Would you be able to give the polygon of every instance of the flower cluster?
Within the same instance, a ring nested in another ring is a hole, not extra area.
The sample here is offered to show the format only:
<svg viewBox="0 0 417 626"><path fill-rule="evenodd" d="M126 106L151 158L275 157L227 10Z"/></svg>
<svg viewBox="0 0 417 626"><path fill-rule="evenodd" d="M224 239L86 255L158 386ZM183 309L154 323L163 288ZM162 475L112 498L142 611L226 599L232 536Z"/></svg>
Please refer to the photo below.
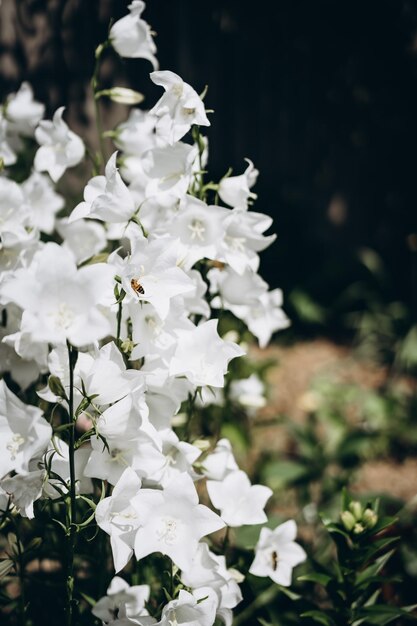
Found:
<svg viewBox="0 0 417 626"><path fill-rule="evenodd" d="M239 584L245 575L230 567L222 550L226 529L268 522L264 509L272 493L267 486L252 485L248 476L237 464L229 441L214 434L203 442L194 420L199 406L224 403L225 378L231 361L246 354L241 336L223 336L221 317L232 316L265 347L274 332L287 326L280 289L271 290L258 273L259 253L274 241L274 235L266 235L272 219L250 208L256 196L251 190L259 174L250 160L244 174L224 177L219 183L205 182L208 143L199 129L210 124L202 97L176 74L158 69L152 32L141 16L145 6L141 0L132 1L128 14L111 27L108 41L96 54L111 46L121 56L147 59L155 67L149 78L165 91L150 111L135 108L113 134L116 150L85 186L83 200L60 218L65 202L54 186L68 169L80 163L86 152L83 140L68 127L63 106L49 120L43 119L44 109L26 83L3 104L0 122L0 155L4 166L14 165L29 139L36 148L32 171L23 183L13 181L13 170L4 169L0 181L0 283L2 372L10 383L0 382L0 508L5 517L18 514L32 520L45 501L53 500L66 510L66 534L76 546L76 537L87 522L80 522L79 505L89 503L94 511L88 522L96 525L109 537L115 573L158 553L170 559L173 582L170 598L160 610L152 599L152 583L130 586L123 577L114 577L105 596L94 605L93 614L105 624L213 625L217 617L230 626L233 608L242 600ZM274 531L263 528L250 572L289 586L292 568L306 557L295 541L295 522L288 522ZM231 383L228 388L229 400L253 412L265 404L263 383L254 375ZM10 386L22 396L35 389L45 411L19 399ZM65 610L73 611L72 595Z"/></svg>

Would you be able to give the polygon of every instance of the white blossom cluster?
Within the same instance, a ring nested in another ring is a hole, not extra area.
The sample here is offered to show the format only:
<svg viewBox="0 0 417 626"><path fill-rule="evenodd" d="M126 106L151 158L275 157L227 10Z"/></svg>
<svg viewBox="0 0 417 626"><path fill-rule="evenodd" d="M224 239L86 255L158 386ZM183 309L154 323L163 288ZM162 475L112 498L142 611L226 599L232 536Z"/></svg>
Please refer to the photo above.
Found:
<svg viewBox="0 0 417 626"><path fill-rule="evenodd" d="M76 495L93 497L101 480L108 485L95 509L95 522L109 536L116 574L133 558L140 561L157 552L169 556L183 586L156 618L146 610L152 590L149 585L130 586L122 577L114 577L106 595L96 603L92 613L106 624L213 626L216 617L230 626L233 608L242 600L239 584L246 573L230 568L212 532L268 522L264 509L272 493L267 486L252 485L246 473L237 466L229 440L186 441L185 430L176 427L186 406L191 418L197 404L221 403L229 361L246 354L241 344L219 335L218 317L225 312L233 313L265 347L274 332L287 326L280 289L271 290L258 273L259 253L274 241L275 235L265 235L273 220L250 209L256 196L251 190L259 174L250 160L243 175L225 177L217 184L204 182L208 145L198 128L210 125L202 98L174 72L158 70L151 30L141 16L145 6L141 0L131 2L128 14L110 28L110 43L121 56L148 59L155 68L149 78L165 91L150 111L135 108L114 133L115 151L102 173L91 177L84 190L83 201L58 217L66 202L54 187L67 170L84 160L84 141L68 127L63 106L48 120L27 82L3 104L0 120L0 156L5 167L0 178L0 239L1 369L23 392L34 387L44 406L56 407L78 434L74 451L63 427L56 429L50 412L22 402L2 379L0 389L0 508L32 519L36 513L35 502L60 498L70 490L72 453L75 465ZM263 527L250 573L270 577L281 585L290 585L292 568L306 558L303 549L295 543L296 525L292 520L273 530ZM229 393L231 400L253 411L265 404L263 383L255 376L231 382ZM16 183L11 174L28 137L37 145L32 172L24 182ZM78 355L71 367L67 352Z"/></svg>

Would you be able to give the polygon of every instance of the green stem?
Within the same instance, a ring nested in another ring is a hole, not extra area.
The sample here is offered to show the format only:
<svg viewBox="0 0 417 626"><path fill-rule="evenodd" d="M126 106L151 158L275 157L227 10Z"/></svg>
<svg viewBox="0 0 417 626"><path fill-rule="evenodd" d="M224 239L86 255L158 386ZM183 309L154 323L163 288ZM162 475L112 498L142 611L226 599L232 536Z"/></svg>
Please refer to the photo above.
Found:
<svg viewBox="0 0 417 626"><path fill-rule="evenodd" d="M96 97L99 90L99 80L100 64L103 52L106 48L110 46L110 42L107 41L97 47L95 55L96 60L93 75L91 81L91 85L93 92L93 96L95 111L95 118L97 131L99 140L100 152L98 156L100 160L100 165L104 165L106 163L107 159L105 144L103 135L104 131L102 122L101 111L98 97Z"/></svg>
<svg viewBox="0 0 417 626"><path fill-rule="evenodd" d="M67 510L67 566L66 589L67 593L66 616L67 626L73 626L73 615L74 603L73 599L74 585L74 558L76 539L76 489L75 466L75 432L74 409L74 371L77 355L77 351L67 340L67 344L69 367L69 408L68 423L72 426L68 429L69 435L69 467L70 473L69 496L69 507Z"/></svg>
<svg viewBox="0 0 417 626"><path fill-rule="evenodd" d="M122 302L119 302L118 306L117 317L117 322L116 341L116 345L120 348L121 325L122 321Z"/></svg>

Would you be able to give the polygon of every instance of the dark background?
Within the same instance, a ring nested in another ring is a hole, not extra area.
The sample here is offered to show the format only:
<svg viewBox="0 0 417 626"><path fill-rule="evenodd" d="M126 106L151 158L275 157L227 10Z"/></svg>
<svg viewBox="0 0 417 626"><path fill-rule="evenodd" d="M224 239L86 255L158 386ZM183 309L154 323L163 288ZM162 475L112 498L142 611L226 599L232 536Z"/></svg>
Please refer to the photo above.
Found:
<svg viewBox="0 0 417 626"><path fill-rule="evenodd" d="M385 268L383 281L379 283L382 301L403 300L412 310L417 284L408 235L417 231L416 216L417 194L417 2L410 0L259 0L253 3L246 0L148 0L144 17L155 31L161 69L173 69L200 92L208 84L207 107L215 109L210 130L210 175L220 178L231 165L238 174L245 168L244 157L251 158L260 171L255 209L274 216L278 241L263 254L262 273L272 286L281 286L287 295L299 289L325 309L337 312L347 288L359 280L375 289L375 279L360 261L360 251L369 247L380 255ZM89 123L84 104L93 67L93 48L105 39L110 17L124 16L128 2L112 0L3 0L0 15L14 25L14 38L3 20L0 41L0 88L3 96L26 78L33 84L37 97L48 103L49 114L58 106L71 104L81 124ZM146 76L152 69L147 60L117 60L110 50L108 62L111 71L103 72L103 88L121 76L147 95L147 107L161 95ZM329 332L340 327L337 313L328 316ZM366 296L353 305L367 307Z"/></svg>

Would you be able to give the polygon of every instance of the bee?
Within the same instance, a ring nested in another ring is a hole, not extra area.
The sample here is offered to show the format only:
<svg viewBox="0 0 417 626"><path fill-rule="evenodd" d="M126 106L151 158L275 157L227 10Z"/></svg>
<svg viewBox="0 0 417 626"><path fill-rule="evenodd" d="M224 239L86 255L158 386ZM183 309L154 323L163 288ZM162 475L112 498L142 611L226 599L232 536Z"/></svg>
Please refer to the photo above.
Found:
<svg viewBox="0 0 417 626"><path fill-rule="evenodd" d="M272 565L273 570L276 571L278 564L278 555L276 551L274 550L271 555Z"/></svg>
<svg viewBox="0 0 417 626"><path fill-rule="evenodd" d="M144 295L145 293L144 289L137 279L133 278L132 278L130 283L132 288L137 295Z"/></svg>

